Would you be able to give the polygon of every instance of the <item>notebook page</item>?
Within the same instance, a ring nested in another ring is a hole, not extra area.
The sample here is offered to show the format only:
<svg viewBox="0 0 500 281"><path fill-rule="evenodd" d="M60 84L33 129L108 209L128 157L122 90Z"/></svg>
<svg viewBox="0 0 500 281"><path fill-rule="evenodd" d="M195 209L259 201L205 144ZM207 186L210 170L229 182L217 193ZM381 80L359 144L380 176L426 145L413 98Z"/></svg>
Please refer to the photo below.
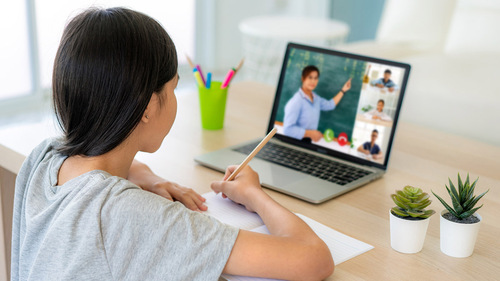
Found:
<svg viewBox="0 0 500 281"><path fill-rule="evenodd" d="M312 219L300 214L295 214L309 225L314 232L323 240L330 250L334 261L336 265L370 250L375 247L343 234L328 227ZM231 281L259 281L276 280L274 279L269 279L249 277L228 275L223 275L221 276ZM262 225L252 230L252 231L265 234L270 234L266 226Z"/></svg>
<svg viewBox="0 0 500 281"><path fill-rule="evenodd" d="M202 213L212 216L222 222L229 225L242 229L247 230L251 230L264 224L260 217L255 213L250 212L243 206L235 203L226 197L226 199L222 198L221 194L216 194L213 192L209 192L201 195L206 198L205 206L207 204L208 210Z"/></svg>
<svg viewBox="0 0 500 281"><path fill-rule="evenodd" d="M337 265L356 256L375 248L368 244L348 236L332 229L316 221L301 214L295 214L309 225L314 232L322 239L329 248L336 266ZM266 226L263 225L252 230L252 231L265 234L270 234Z"/></svg>
<svg viewBox="0 0 500 281"><path fill-rule="evenodd" d="M375 247L363 242L341 233L318 222L301 214L295 214L299 217L310 226L313 231L323 240L330 250L332 254L333 259L336 265L348 260L359 255L368 251Z"/></svg>

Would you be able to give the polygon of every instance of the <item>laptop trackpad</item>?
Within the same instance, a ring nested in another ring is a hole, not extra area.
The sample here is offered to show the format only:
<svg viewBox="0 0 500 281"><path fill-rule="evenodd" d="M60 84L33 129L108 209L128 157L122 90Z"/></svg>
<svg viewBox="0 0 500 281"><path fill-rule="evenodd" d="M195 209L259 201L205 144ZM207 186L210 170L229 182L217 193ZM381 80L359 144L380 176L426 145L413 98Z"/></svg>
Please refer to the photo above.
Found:
<svg viewBox="0 0 500 281"><path fill-rule="evenodd" d="M304 200L315 203L318 203L325 200L326 197L332 197L338 193L346 192L344 188L338 185L318 179L312 176L290 169L258 159L255 159L252 164L253 169L259 173L260 179L263 185L267 187L281 192L299 197Z"/></svg>

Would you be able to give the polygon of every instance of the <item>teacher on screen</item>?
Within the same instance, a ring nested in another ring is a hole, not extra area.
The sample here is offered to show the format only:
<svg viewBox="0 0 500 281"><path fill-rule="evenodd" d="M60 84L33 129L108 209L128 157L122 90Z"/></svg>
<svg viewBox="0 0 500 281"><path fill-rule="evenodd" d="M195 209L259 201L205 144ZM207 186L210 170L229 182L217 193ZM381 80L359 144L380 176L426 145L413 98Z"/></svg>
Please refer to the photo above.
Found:
<svg viewBox="0 0 500 281"><path fill-rule="evenodd" d="M325 99L313 92L318 83L320 74L319 70L316 66L310 65L304 68L302 72L302 85L299 89L287 103L285 107L284 118L284 134L291 137L301 140L307 140L318 141L324 136L321 132L317 130L321 111L327 111L334 110L344 95L351 87L351 79L347 80L340 91L330 100Z"/></svg>

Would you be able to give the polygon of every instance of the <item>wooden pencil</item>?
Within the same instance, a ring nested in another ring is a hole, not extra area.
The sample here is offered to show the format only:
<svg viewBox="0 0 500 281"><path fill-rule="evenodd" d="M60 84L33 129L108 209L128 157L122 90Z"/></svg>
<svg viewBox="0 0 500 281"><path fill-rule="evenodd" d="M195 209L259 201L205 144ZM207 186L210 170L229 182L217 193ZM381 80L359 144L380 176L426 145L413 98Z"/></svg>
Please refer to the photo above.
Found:
<svg viewBox="0 0 500 281"><path fill-rule="evenodd" d="M185 55L189 65L190 65L191 69L195 68L195 66L192 61L188 55Z"/></svg>
<svg viewBox="0 0 500 281"><path fill-rule="evenodd" d="M238 71L242 66L244 62L244 58L241 59L241 60L235 69L234 70L236 75L236 71L237 73Z"/></svg>
<svg viewBox="0 0 500 281"><path fill-rule="evenodd" d="M238 167L226 180L226 181L230 181L234 179L237 175L252 159L265 145L275 134L277 132L277 128L273 128L266 136L254 149L244 160Z"/></svg>

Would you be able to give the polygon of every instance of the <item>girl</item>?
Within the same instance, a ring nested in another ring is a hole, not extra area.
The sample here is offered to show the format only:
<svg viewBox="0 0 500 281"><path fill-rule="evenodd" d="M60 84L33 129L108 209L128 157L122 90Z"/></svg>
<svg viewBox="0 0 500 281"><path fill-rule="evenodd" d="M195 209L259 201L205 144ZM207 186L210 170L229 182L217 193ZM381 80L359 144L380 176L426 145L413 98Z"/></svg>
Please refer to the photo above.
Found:
<svg viewBox="0 0 500 281"><path fill-rule="evenodd" d="M247 167L233 182L212 182L212 188L260 215L273 235L265 235L236 229L193 210L206 210L201 196L193 191L162 179L156 175L145 165L134 160L137 151L156 152L171 128L176 115L176 101L174 90L178 81L176 52L172 41L164 29L154 20L143 14L123 8L101 9L92 8L75 17L65 28L55 60L53 75L53 97L56 114L64 134L62 138L43 141L27 158L17 178L14 212L11 279L19 280L217 280L221 273L299 280L324 278L332 273L334 265L328 248L304 222L271 199L260 187L258 175ZM235 170L233 165L227 169L225 177Z"/></svg>

